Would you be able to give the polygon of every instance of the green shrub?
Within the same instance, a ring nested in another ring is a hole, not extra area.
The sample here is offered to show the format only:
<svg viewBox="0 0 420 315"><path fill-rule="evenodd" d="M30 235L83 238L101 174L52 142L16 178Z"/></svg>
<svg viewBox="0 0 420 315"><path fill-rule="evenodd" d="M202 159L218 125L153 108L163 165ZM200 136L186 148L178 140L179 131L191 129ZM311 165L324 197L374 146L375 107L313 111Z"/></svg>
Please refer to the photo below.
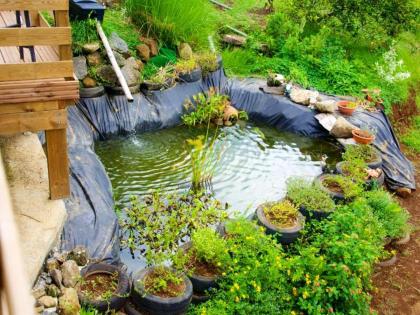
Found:
<svg viewBox="0 0 420 315"><path fill-rule="evenodd" d="M198 55L197 56L197 62L200 66L202 70L203 75L216 71L218 69L217 56L216 54L212 53L202 53Z"/></svg>
<svg viewBox="0 0 420 315"><path fill-rule="evenodd" d="M346 146L345 151L342 155L344 161L361 160L365 162L365 163L369 163L372 162L378 158L378 152L373 146L369 145L350 145Z"/></svg>

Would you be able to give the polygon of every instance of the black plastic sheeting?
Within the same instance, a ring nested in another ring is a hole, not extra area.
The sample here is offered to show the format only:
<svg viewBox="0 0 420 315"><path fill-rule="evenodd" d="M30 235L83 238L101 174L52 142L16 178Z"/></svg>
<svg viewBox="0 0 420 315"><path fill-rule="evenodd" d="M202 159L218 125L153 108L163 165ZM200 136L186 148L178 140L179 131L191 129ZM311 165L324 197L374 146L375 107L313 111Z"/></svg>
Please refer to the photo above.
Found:
<svg viewBox="0 0 420 315"><path fill-rule="evenodd" d="M297 105L285 97L263 93L259 88L264 81L253 79L241 80L227 79L222 70L218 70L199 82L193 83L179 84L172 88L163 91L147 92L134 95L134 103L127 103L125 96L104 96L82 99L68 110L69 119L68 138L71 179L71 196L66 202L68 217L62 236L62 249L68 250L77 245L87 246L91 257L113 263L119 263L119 229L114 207L111 183L101 162L94 151L94 141L108 139L113 136L149 131L172 127L180 124L185 100L202 91L215 87L220 91L229 95L234 106L248 112L250 119L265 123L278 129L312 137L327 137L328 133L313 116L317 113L304 106ZM384 168L388 183L392 188L403 187L415 188L412 165L400 152L398 143L386 116L381 113L359 113L352 118L352 122L358 125L369 123L377 126L379 130L375 144L382 153L384 160Z"/></svg>

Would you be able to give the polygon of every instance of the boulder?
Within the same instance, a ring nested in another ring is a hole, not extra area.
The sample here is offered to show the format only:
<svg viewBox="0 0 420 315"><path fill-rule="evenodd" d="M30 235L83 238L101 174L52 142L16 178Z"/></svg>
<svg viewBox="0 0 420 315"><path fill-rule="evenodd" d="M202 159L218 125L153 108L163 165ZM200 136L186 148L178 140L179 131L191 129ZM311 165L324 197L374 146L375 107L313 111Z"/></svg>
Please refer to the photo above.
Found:
<svg viewBox="0 0 420 315"><path fill-rule="evenodd" d="M121 54L117 52L114 52L114 55L118 65L121 67L122 67L126 64L126 60L124 56Z"/></svg>
<svg viewBox="0 0 420 315"><path fill-rule="evenodd" d="M121 70L123 75L126 80L128 86L133 86L139 83L140 79L140 73L138 69L137 68L136 70L137 66L136 64L136 68L132 67L133 66L126 64Z"/></svg>
<svg viewBox="0 0 420 315"><path fill-rule="evenodd" d="M64 315L79 315L80 309L81 309L78 297L77 292L74 288L64 288L61 296L58 301L58 310L59 314Z"/></svg>
<svg viewBox="0 0 420 315"><path fill-rule="evenodd" d="M54 283L59 287L61 288L62 286L62 282L63 280L61 271L57 269L55 269L50 271L50 274L52 278Z"/></svg>
<svg viewBox="0 0 420 315"><path fill-rule="evenodd" d="M186 43L181 43L178 48L178 53L181 59L188 60L193 58L193 53L192 49L190 45Z"/></svg>
<svg viewBox="0 0 420 315"><path fill-rule="evenodd" d="M69 253L68 258L70 260L74 260L79 266L83 266L87 265L88 261L88 253L86 247L79 245L78 245Z"/></svg>
<svg viewBox="0 0 420 315"><path fill-rule="evenodd" d="M92 88L97 86L97 81L92 78L88 76L82 80L83 86L86 88Z"/></svg>
<svg viewBox="0 0 420 315"><path fill-rule="evenodd" d="M87 62L89 66L97 66L103 63L103 60L101 54L99 52L95 52L86 56Z"/></svg>
<svg viewBox="0 0 420 315"><path fill-rule="evenodd" d="M127 44L124 40L120 38L118 34L114 32L112 32L110 37L109 38L109 43L112 49L122 54L126 54L129 53L129 48Z"/></svg>
<svg viewBox="0 0 420 315"><path fill-rule="evenodd" d="M73 62L74 72L78 80L82 80L87 76L88 72L86 60L87 59L83 56L73 57Z"/></svg>
<svg viewBox="0 0 420 315"><path fill-rule="evenodd" d="M315 107L315 108L318 112L325 113L333 113L335 112L337 108L336 101L332 100L329 100L325 101L320 101L316 102Z"/></svg>
<svg viewBox="0 0 420 315"><path fill-rule="evenodd" d="M150 51L150 56L153 57L159 54L159 49L157 41L153 39L145 37L140 37L141 42L145 44L149 47Z"/></svg>
<svg viewBox="0 0 420 315"><path fill-rule="evenodd" d="M316 103L316 99L319 95L319 92L315 91L308 90L297 87L292 87L291 91L289 96L292 101L298 104L300 104L308 106L308 105Z"/></svg>
<svg viewBox="0 0 420 315"><path fill-rule="evenodd" d="M351 138L352 136L352 130L357 129L359 129L344 118L342 117L338 117L333 127L330 132L331 135L337 138Z"/></svg>
<svg viewBox="0 0 420 315"><path fill-rule="evenodd" d="M111 65L102 65L104 66L100 66L97 71L97 74L103 81L112 86L114 86L117 84L118 80L118 79Z"/></svg>
<svg viewBox="0 0 420 315"><path fill-rule="evenodd" d="M63 279L63 285L68 288L71 287L75 287L80 277L80 273L79 268L77 264L74 260L69 260L65 262L64 262L61 268L62 275Z"/></svg>
<svg viewBox="0 0 420 315"><path fill-rule="evenodd" d="M55 297L47 296L47 295L38 299L39 304L43 306L45 307L43 308L48 308L55 307L57 304L57 299Z"/></svg>
<svg viewBox="0 0 420 315"><path fill-rule="evenodd" d="M38 299L43 296L47 294L46 293L45 286L44 285L40 285L38 286L32 290L32 296L36 299Z"/></svg>
<svg viewBox="0 0 420 315"><path fill-rule="evenodd" d="M57 297L59 296L61 292L59 288L57 288L59 287L53 284L52 284L48 286L47 285L46 291L47 295L51 296L52 297Z"/></svg>
<svg viewBox="0 0 420 315"><path fill-rule="evenodd" d="M237 46L244 46L246 42L246 37L238 35L232 34L226 34L223 38L223 42L224 42L230 45Z"/></svg>
<svg viewBox="0 0 420 315"><path fill-rule="evenodd" d="M94 42L92 43L88 43L84 45L83 45L82 49L84 53L89 54L91 54L98 51L100 48L100 44L98 42Z"/></svg>
<svg viewBox="0 0 420 315"><path fill-rule="evenodd" d="M151 55L149 46L148 46L145 44L141 44L137 46L137 51L139 56L142 61L146 62L150 60Z"/></svg>

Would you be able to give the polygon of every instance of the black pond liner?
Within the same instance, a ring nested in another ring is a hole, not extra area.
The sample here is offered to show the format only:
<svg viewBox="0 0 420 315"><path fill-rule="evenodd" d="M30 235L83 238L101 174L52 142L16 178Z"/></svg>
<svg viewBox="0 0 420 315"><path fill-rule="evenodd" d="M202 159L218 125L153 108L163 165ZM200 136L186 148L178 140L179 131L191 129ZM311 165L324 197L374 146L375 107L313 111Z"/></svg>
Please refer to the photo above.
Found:
<svg viewBox="0 0 420 315"><path fill-rule="evenodd" d="M123 95L102 95L90 98L81 98L76 105L68 108L68 138L71 184L71 196L65 202L68 215L62 234L62 250L68 250L80 245L86 246L91 257L113 263L119 263L119 228L114 206L111 184L103 165L94 151L94 141L99 140L107 140L114 136L145 132L176 126L180 124L185 99L213 87L230 96L233 106L241 110L247 111L251 120L267 124L279 130L286 131L313 138L327 137L328 133L315 118L316 112L306 107L293 103L287 97L263 93L260 88L265 82L258 79L228 79L220 68L199 81L191 83L179 83L167 90L133 94L134 102L129 103ZM358 126L368 124L377 126L378 132L374 145L382 154L387 185L394 189L401 187L415 188L414 171L411 164L400 151L399 145L386 116L382 113L357 112L351 118L351 122ZM41 133L40 137L43 142L45 137Z"/></svg>

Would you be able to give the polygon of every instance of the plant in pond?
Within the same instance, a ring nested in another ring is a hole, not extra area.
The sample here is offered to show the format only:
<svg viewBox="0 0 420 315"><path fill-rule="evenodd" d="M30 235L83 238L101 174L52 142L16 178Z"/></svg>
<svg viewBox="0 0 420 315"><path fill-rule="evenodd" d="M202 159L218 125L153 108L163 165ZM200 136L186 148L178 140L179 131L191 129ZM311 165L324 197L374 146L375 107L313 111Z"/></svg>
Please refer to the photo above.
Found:
<svg viewBox="0 0 420 315"><path fill-rule="evenodd" d="M217 59L217 55L214 53L203 53L198 55L197 56L197 62L201 68L202 70L203 75L216 71L219 67Z"/></svg>
<svg viewBox="0 0 420 315"><path fill-rule="evenodd" d="M361 194L363 190L362 186L358 183L354 182L351 178L340 175L325 175L321 181L321 185L325 188L334 193L342 194L346 199L350 199L356 197Z"/></svg>
<svg viewBox="0 0 420 315"><path fill-rule="evenodd" d="M288 200L284 200L279 202L273 203L268 203L263 205L263 210L264 214L269 222L280 228L286 228L294 226L296 224L299 213L297 207Z"/></svg>
<svg viewBox="0 0 420 315"><path fill-rule="evenodd" d="M196 69L197 69L198 65L197 61L193 58L192 59L184 60L180 60L176 63L174 67L175 69L175 73L180 74L190 73Z"/></svg>
<svg viewBox="0 0 420 315"><path fill-rule="evenodd" d="M335 208L335 204L331 197L320 187L319 183L314 182L314 183L311 182L302 178L290 178L287 183L287 197L296 205L305 207L308 210L314 210L326 212L332 212Z"/></svg>

